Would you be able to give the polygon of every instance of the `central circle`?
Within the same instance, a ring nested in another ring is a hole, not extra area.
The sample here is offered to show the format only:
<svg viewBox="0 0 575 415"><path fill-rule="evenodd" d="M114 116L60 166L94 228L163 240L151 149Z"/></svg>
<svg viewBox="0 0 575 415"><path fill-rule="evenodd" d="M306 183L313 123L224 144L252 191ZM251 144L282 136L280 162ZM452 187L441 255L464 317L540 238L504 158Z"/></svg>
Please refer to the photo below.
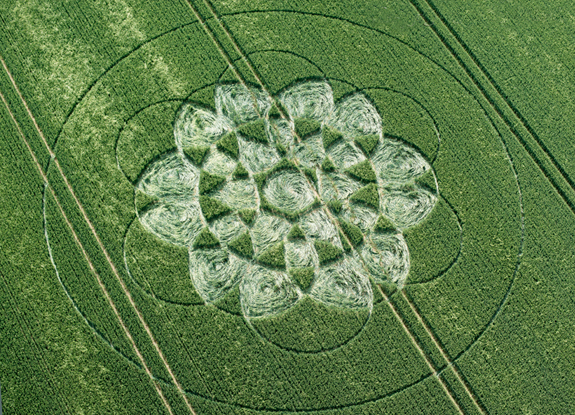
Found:
<svg viewBox="0 0 575 415"><path fill-rule="evenodd" d="M267 181L264 191L265 196L271 204L280 209L293 214L303 211L310 207L315 202L314 193L310 187L308 181L301 173L293 172L287 172L280 175L276 175Z"/></svg>

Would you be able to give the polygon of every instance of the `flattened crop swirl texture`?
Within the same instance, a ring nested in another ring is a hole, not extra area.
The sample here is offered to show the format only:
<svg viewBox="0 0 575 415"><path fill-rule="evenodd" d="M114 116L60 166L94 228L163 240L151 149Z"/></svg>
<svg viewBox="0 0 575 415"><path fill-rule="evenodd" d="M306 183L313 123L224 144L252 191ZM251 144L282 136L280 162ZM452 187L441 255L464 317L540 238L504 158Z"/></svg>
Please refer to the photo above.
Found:
<svg viewBox="0 0 575 415"><path fill-rule="evenodd" d="M195 288L207 304L218 301L238 285L242 312L247 319L271 316L286 310L305 297L332 306L352 309L373 308L373 296L370 280L403 286L409 273L409 251L402 232L421 222L437 203L437 188L431 190L414 182L424 174L434 174L430 165L417 150L400 141L382 135L382 119L377 110L363 93L354 93L335 103L329 82L316 80L297 83L279 93L274 99L258 88L236 83L218 85L215 89L215 113L187 102L182 105L174 123L174 136L178 151L166 154L149 164L135 185L136 189L158 200L154 205L139 213L139 220L145 228L166 242L188 248L190 275ZM292 277L301 269L314 269L305 285ZM246 209L255 212L248 222L245 218Z"/></svg>

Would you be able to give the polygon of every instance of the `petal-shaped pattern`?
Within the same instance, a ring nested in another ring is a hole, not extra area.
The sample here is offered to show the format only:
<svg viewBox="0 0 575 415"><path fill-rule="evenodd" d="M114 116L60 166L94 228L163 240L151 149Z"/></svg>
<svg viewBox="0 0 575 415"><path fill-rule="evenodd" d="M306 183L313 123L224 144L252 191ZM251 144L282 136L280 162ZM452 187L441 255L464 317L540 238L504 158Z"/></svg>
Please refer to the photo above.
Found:
<svg viewBox="0 0 575 415"><path fill-rule="evenodd" d="M352 223L357 226L365 233L371 230L374 226L378 218L378 213L371 209L362 205L356 204L350 204L348 208L344 208L341 215L344 219Z"/></svg>
<svg viewBox="0 0 575 415"><path fill-rule="evenodd" d="M333 173L321 173L320 178L320 192L321 196L324 201L334 200L338 200L342 201L347 199L351 194L360 189L363 185L359 182L342 173L335 172Z"/></svg>
<svg viewBox="0 0 575 415"><path fill-rule="evenodd" d="M431 167L421 154L415 149L398 140L386 139L378 145L371 158L376 170L378 177L384 182L406 182L422 175L431 169Z"/></svg>
<svg viewBox="0 0 575 415"><path fill-rule="evenodd" d="M240 150L240 160L247 169L254 173L260 172L271 167L281 160L274 147L264 144L249 140L245 140L239 137L238 141Z"/></svg>
<svg viewBox="0 0 575 415"><path fill-rule="evenodd" d="M304 166L309 168L313 168L320 165L325 157L325 153L322 142L321 135L316 135L311 137L296 145L294 149L294 155L300 163Z"/></svg>
<svg viewBox="0 0 575 415"><path fill-rule="evenodd" d="M362 256L366 265L375 281L380 283L388 281L394 282L401 288L406 280L409 270L410 264L409 251L403 235L399 232L394 234L372 234L370 237L371 243L363 245Z"/></svg>
<svg viewBox="0 0 575 415"><path fill-rule="evenodd" d="M230 121L223 116L217 115L210 111L200 108L188 103L182 106L174 123L174 136L179 149L185 148L191 146L205 146L209 145L217 140L232 128Z"/></svg>
<svg viewBox="0 0 575 415"><path fill-rule="evenodd" d="M399 229L405 229L415 225L425 218L431 212L437 201L437 196L425 189L416 185L410 186L388 186L383 189L381 197L381 205L382 213L392 221Z"/></svg>
<svg viewBox="0 0 575 415"><path fill-rule="evenodd" d="M364 94L360 93L356 93L347 97L336 103L334 114L328 122L332 126L338 129L346 136L352 138L361 135L381 134L382 130L382 120L377 110Z"/></svg>
<svg viewBox="0 0 575 415"><path fill-rule="evenodd" d="M136 188L149 195L157 197L161 199L172 199L191 200L197 183L199 179L199 171L194 166L187 162L177 153L169 153L168 155L150 164L144 172L136 185Z"/></svg>
<svg viewBox="0 0 575 415"><path fill-rule="evenodd" d="M244 316L248 318L253 318L271 316L279 313L293 306L302 296L300 289L294 284L285 272L271 270L258 265L255 265L248 269L240 285L240 300Z"/></svg>
<svg viewBox="0 0 575 415"><path fill-rule="evenodd" d="M207 302L213 302L221 298L239 283L247 267L247 262L221 249L207 249L205 250L190 250L189 260L190 275L195 288L201 297Z"/></svg>
<svg viewBox="0 0 575 415"><path fill-rule="evenodd" d="M233 210L250 209L255 209L257 206L257 197L255 184L250 180L235 180L226 182L222 188L210 196L220 201Z"/></svg>
<svg viewBox="0 0 575 415"><path fill-rule="evenodd" d="M232 173L236 166L236 161L227 154L221 151L212 148L204 160L202 166L202 168L212 174L215 174L221 176L226 176Z"/></svg>
<svg viewBox="0 0 575 415"><path fill-rule="evenodd" d="M329 305L355 309L362 308L371 308L373 303L373 294L369 278L358 260L350 256L346 256L344 260L336 264L325 267L319 270L317 278L310 292L310 296L319 301Z"/></svg>
<svg viewBox="0 0 575 415"><path fill-rule="evenodd" d="M256 254L264 251L276 243L282 240L287 235L291 228L290 223L279 217L267 214L260 214L252 228L252 242L256 251Z"/></svg>
<svg viewBox="0 0 575 415"><path fill-rule="evenodd" d="M318 265L319 261L313 243L304 241L299 241L295 242L290 242L285 245L285 251L286 261L288 268L299 267L314 267Z"/></svg>
<svg viewBox="0 0 575 415"><path fill-rule="evenodd" d="M289 153L291 149L293 149L295 143L294 138L293 130L291 126L289 121L284 119L270 119L266 121L266 133L270 140L274 143L283 145L288 152Z"/></svg>
<svg viewBox="0 0 575 415"><path fill-rule="evenodd" d="M342 169L346 169L351 166L366 160L366 159L363 153L353 142L349 141L340 141L340 142L330 147L328 152L332 159L335 165Z"/></svg>
<svg viewBox="0 0 575 415"><path fill-rule="evenodd" d="M236 126L262 117L267 110L271 107L271 100L267 93L258 88L251 87L247 87L239 83L229 84L218 85L215 90L215 101L217 114L222 115L230 119Z"/></svg>
<svg viewBox="0 0 575 415"><path fill-rule="evenodd" d="M315 195L306 177L299 172L293 171L282 171L273 175L266 181L263 192L266 198L272 205L281 210L290 214L299 212L311 206L315 200Z"/></svg>
<svg viewBox="0 0 575 415"><path fill-rule="evenodd" d="M322 209L317 209L304 216L300 221L300 225L308 238L318 239L329 242L339 248L342 248L341 242L339 238L337 229L328 216Z"/></svg>
<svg viewBox="0 0 575 415"><path fill-rule="evenodd" d="M203 226L201 221L199 204L196 202L192 202L184 204L160 201L144 212L139 215L139 220L146 229L161 239L169 243L187 247L191 245L193 241Z"/></svg>
<svg viewBox="0 0 575 415"><path fill-rule="evenodd" d="M322 122L328 118L333 111L334 107L333 93L330 85L324 81L310 81L297 84L289 88L280 94L279 99L289 113L291 119L298 118L310 118Z"/></svg>
<svg viewBox="0 0 575 415"><path fill-rule="evenodd" d="M222 243L227 243L236 237L244 233L247 229L243 223L236 216L228 215L219 218L213 221L210 225L211 230Z"/></svg>

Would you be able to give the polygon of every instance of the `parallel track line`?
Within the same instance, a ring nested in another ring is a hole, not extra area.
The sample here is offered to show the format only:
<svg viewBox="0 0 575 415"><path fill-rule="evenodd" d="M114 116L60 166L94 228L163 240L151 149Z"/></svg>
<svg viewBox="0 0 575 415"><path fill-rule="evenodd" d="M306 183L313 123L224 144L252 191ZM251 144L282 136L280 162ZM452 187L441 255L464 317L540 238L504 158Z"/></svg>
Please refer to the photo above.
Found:
<svg viewBox="0 0 575 415"><path fill-rule="evenodd" d="M42 179L46 187L52 195L57 205L59 210L72 234L75 242L81 251L88 265L108 303L112 309L126 336L129 340L144 369L154 385L155 389L169 413L174 415L172 410L160 387L155 381L153 376L132 336L119 313L117 308L97 271L94 266L69 219L64 210L54 190L50 184L47 177L20 126L9 106L9 105L2 92L0 92L0 98L4 104L20 136L25 144Z"/></svg>
<svg viewBox="0 0 575 415"><path fill-rule="evenodd" d="M494 89L496 94L504 103L508 111L511 111L516 120L526 131L528 136L535 142L535 146L543 153L542 157L537 154L497 104L494 99L463 59L427 15L416 0L408 0L426 24L434 33L476 87L491 109L504 124L539 168L552 186L566 204L573 214L575 214L575 196L566 194L575 192L575 181L569 177L541 139L504 94L494 80L451 27L433 4L427 0L422 0L432 11L436 18L440 20L444 27L455 40L455 44L459 45L482 76L486 78L487 85ZM561 177L568 188L567 192L553 176L550 169L554 169ZM545 160L552 165L545 167Z"/></svg>
<svg viewBox="0 0 575 415"><path fill-rule="evenodd" d="M109 265L131 306L137 315L138 319L145 330L161 360L177 388L189 411L194 415L196 414L187 397L181 385L175 376L150 328L144 319L131 294L113 262L108 252L95 229L78 197L70 184L55 154L39 126L27 103L17 85L2 56L0 56L0 62L9 77L13 87L24 106L52 160L65 183L67 188L74 200L97 243L104 254ZM3 97L4 102L11 114L8 104ZM46 176L46 184L48 182Z"/></svg>

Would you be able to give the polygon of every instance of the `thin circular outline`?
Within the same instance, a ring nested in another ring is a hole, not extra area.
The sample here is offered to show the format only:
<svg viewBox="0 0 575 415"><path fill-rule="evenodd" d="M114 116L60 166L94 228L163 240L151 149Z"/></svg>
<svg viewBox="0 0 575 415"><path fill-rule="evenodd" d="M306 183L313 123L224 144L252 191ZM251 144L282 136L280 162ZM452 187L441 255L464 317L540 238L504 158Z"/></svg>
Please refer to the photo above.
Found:
<svg viewBox="0 0 575 415"><path fill-rule="evenodd" d="M506 303L517 277L518 271L523 253L525 237L525 216L521 186L510 152L493 120L483 107L479 101L463 83L447 69L437 61L400 39L383 31L366 26L341 17L325 15L317 13L288 10L252 10L240 12L221 14L229 17L262 13L291 13L324 18L338 21L362 28L385 36L398 42L419 55L425 58L448 75L465 90L471 99L475 101L497 134L506 154L517 183L520 212L520 222L521 236L518 251L518 260L507 290L491 318L485 326L472 341L469 346L465 348L452 359L454 362L474 346L487 331L498 316ZM188 26L199 24L195 21L180 25L157 35L145 41L124 55L101 73L94 81L81 95L71 108L56 136L52 147L55 151L59 139L72 114L85 97L108 72L126 58L147 44L160 37ZM208 398L204 399L223 404L227 406L244 408L264 412L274 413L278 412L295 413L317 412L354 407L381 400L392 396L420 383L434 374L431 373L412 383L374 399L348 405L322 409L293 410L289 411L252 408L238 404L231 404ZM202 397L192 392L185 391L189 395ZM48 170L51 163L50 158L46 169ZM167 386L175 387L167 382ZM106 342L114 350L113 346Z"/></svg>
<svg viewBox="0 0 575 415"><path fill-rule="evenodd" d="M360 328L351 336L336 346L324 349L309 351L300 350L283 346L265 336L252 322L248 320L248 326L264 341L280 349L291 353L302 354L316 354L333 352L349 344L362 333L371 319L372 309L368 313ZM157 101L149 104L137 110L125 120L116 137L114 149L118 167L128 181L132 182L125 173L118 158L117 149L123 132L128 125L130 121L147 109L169 102L185 102L195 93L218 84L229 68L226 68L220 75L217 82L211 83L190 92L185 99L169 99ZM435 120L428 110L417 100L406 93L385 87L361 89L352 83L332 78L325 78L327 82L333 81L346 83L354 89L350 94L372 90L384 91L401 96L413 102L428 116L438 140L433 157L429 162L431 166L439 155L440 141L439 129ZM127 236L135 220L139 217L136 211L136 216L131 219L124 234L122 246L124 264L126 271L132 280L145 294L156 301L175 306L187 307L196 306L206 306L206 303L185 303L173 301L159 296L150 289L145 288L133 275L127 261L126 250ZM449 202L440 194L436 182L436 190L439 196L444 199L457 218L460 231L460 242L459 251L449 265L438 274L420 283L427 283L437 279L453 266L458 259L461 251L462 228L459 217ZM283 51L267 49L262 51L253 52L247 56L259 53L271 52L276 53L283 53ZM399 137L393 136L392 138L400 140L424 154L419 148ZM244 317L235 313L229 312L214 305L220 311L236 317ZM320 67L309 61L321 73L326 74ZM301 56L297 54L285 52L300 58ZM301 82L300 78L293 82ZM152 164L152 159L146 166ZM379 303L382 299L373 303ZM405 285L414 285L409 283Z"/></svg>
<svg viewBox="0 0 575 415"><path fill-rule="evenodd" d="M524 250L525 234L525 215L523 203L523 194L521 188L520 181L512 158L508 148L499 130L491 117L486 111L479 101L467 87L454 74L433 58L418 50L403 40L397 37L380 30L340 17L311 12L304 12L295 10L277 9L270 9L268 10L253 10L221 14L219 18L228 17L233 17L241 15L262 14L269 14L273 13L284 14L293 14L323 18L341 22L380 34L396 41L424 58L451 77L451 79L457 83L479 107L495 131L504 150L516 181L518 193L518 201L520 213L520 229L521 233L519 242L516 266L513 272L509 286L491 318L482 330L477 334L468 347L465 348L452 359L454 361L460 357L474 345L483 335L489 328L500 313L508 298L512 288L516 280ZM376 86L367 86L362 89L371 88L379 88Z"/></svg>

